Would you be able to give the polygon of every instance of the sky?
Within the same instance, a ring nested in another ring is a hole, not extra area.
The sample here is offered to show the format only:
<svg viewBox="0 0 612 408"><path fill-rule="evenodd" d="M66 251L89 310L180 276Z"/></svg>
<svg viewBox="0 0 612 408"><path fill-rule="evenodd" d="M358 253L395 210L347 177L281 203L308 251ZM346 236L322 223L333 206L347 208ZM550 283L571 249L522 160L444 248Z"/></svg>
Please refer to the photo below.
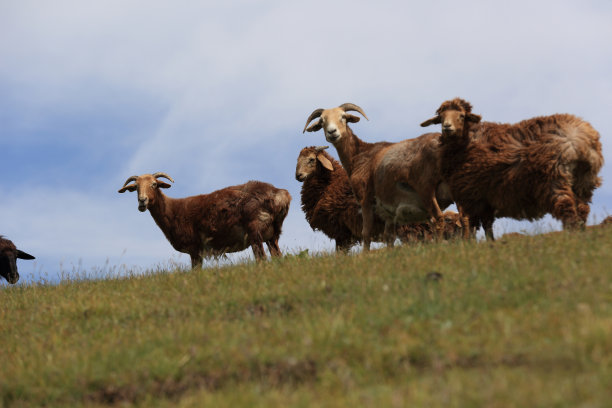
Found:
<svg viewBox="0 0 612 408"><path fill-rule="evenodd" d="M136 195L116 193L129 176L164 171L176 181L166 193L173 198L199 194L256 179L290 190L293 199L279 244L286 253L332 251L334 243L308 226L300 207L300 183L294 179L296 160L301 147L326 144L322 132L301 134L307 117L316 108L331 108L349 101L362 107L369 118L351 126L363 141L397 141L429 132L418 125L432 116L442 101L458 96L469 100L485 121L514 122L540 115L569 112L586 119L600 132L606 164L600 174L605 181L593 196L591 224L612 213L612 5L609 1L446 1L245 1L120 1L88 2L73 0L0 2L0 232L37 260L17 262L23 282L54 279L76 273L102 273L120 275L126 271L155 269L165 265L189 265L189 256L174 251L148 213L138 213ZM537 223L497 220L495 232L559 229L561 225L549 217ZM231 259L253 259L250 248Z"/></svg>

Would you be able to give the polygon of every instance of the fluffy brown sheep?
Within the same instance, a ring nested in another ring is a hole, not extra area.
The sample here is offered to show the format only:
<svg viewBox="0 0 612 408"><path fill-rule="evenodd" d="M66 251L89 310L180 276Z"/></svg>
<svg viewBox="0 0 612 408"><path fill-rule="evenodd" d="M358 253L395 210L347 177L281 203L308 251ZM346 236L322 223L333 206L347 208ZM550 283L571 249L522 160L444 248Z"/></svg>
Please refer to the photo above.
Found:
<svg viewBox="0 0 612 408"><path fill-rule="evenodd" d="M14 284L18 282L19 276L17 268L16 259L24 259L28 260L35 259L35 257L16 248L12 241L4 238L0 235L0 276L4 277L10 284Z"/></svg>
<svg viewBox="0 0 612 408"><path fill-rule="evenodd" d="M175 250L191 255L192 268L201 267L204 257L218 256L227 253L242 251L250 246L257 260L266 259L263 245L265 241L272 256L280 256L281 252L278 245L282 224L288 212L291 196L287 190L276 188L270 184L257 181L250 181L244 184L229 187L206 194L177 199L167 197L161 190L172 186L159 179L164 178L174 182L166 173L156 173L129 177L118 193L138 191L138 208L142 213L148 209L155 221Z"/></svg>
<svg viewBox="0 0 612 408"><path fill-rule="evenodd" d="M336 242L336 251L347 251L354 244L362 240L362 221L361 208L352 191L347 173L340 164L325 151L328 146L311 147L304 147L298 156L296 168L296 179L303 183L301 191L301 204L307 220L313 230L319 230ZM399 226L396 233L402 242L411 243L433 241L434 235L430 223L417 223ZM444 239L460 237L461 227L458 214L448 211L444 213ZM384 229L384 223L375 213L372 240L381 242Z"/></svg>
<svg viewBox="0 0 612 408"><path fill-rule="evenodd" d="M374 232L374 213L378 214L385 222L384 234L387 245L392 246L396 235L396 225L435 220L437 232L442 230L443 214L441 210L452 204L451 192L442 181L439 165L439 133L431 133L396 143L383 142L369 143L360 140L347 124L359 122L359 117L348 114L347 111L357 111L367 119L366 115L359 106L350 103L346 103L336 108L314 110L308 118L304 130L311 132L323 129L327 140L337 149L340 160L348 175L352 190L361 206L363 222L363 249L368 251ZM320 119L309 127L310 122L317 118Z"/></svg>
<svg viewBox="0 0 612 408"><path fill-rule="evenodd" d="M607 216L600 224L600 225L605 226L612 225L612 216Z"/></svg>
<svg viewBox="0 0 612 408"><path fill-rule="evenodd" d="M594 189L602 183L597 175L603 164L599 134L588 122L569 114L558 114L533 118L514 124L503 124L480 121L482 117L472 113L472 105L463 99L457 98L443 103L436 112L435 116L420 125L442 124L441 148L442 156L441 163L443 179L450 185L453 198L469 217L471 227L483 226L487 239L494 240L492 227L495 218L506 217L517 219L535 220L549 213L563 223L564 228L575 228L585 224L590 210L589 205Z"/></svg>

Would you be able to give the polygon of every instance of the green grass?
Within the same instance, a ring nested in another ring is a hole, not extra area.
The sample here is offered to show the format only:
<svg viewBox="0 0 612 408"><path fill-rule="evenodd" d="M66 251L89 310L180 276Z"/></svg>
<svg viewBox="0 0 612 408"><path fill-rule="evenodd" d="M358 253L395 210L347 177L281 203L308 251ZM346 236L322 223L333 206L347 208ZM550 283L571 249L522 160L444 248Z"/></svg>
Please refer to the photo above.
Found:
<svg viewBox="0 0 612 408"><path fill-rule="evenodd" d="M379 250L366 255L340 256L290 256L273 261L207 269L193 272L178 271L110 280L62 282L58 285L11 286L0 291L0 406L197 406L280 406L569 407L599 407L612 406L612 228L512 238L490 243L463 242ZM431 271L443 275L439 280L426 278Z"/></svg>

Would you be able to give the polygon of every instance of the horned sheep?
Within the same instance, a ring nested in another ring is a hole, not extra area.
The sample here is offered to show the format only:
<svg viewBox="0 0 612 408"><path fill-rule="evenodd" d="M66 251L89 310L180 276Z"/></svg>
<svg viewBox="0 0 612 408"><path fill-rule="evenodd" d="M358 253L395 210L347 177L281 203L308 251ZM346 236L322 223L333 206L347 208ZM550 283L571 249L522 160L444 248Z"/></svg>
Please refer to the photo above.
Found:
<svg viewBox="0 0 612 408"><path fill-rule="evenodd" d="M348 124L357 122L361 119L346 112L355 111L368 118L360 107L351 103L346 103L338 107L330 109L315 109L308 118L303 132L312 132L323 129L327 141L333 144L337 151L341 162L349 177L351 188L362 208L363 228L362 233L364 250L368 250L374 233L374 213L378 214L385 222L384 233L387 244L391 246L395 238L395 225L435 220L437 231L441 231L443 219L442 210L453 202L448 187L443 183L439 167L439 133L428 133L416 138L394 143L385 142L371 143L364 142L355 135ZM308 126L316 118L320 120Z"/></svg>
<svg viewBox="0 0 612 408"><path fill-rule="evenodd" d="M563 223L564 230L584 226L590 210L589 205L594 191L601 183L598 173L604 164L598 132L587 122L573 115L561 114L537 117L512 124L481 122L481 116L472 113L472 104L462 99L456 98L441 104L435 116L420 125L442 124L442 134L440 138L442 175L449 185L454 199L468 215L471 227L483 226L487 239L494 240L492 227L495 218L504 217L531 220L537 219L548 213Z"/></svg>
<svg viewBox="0 0 612 408"><path fill-rule="evenodd" d="M35 257L16 248L13 242L0 236L0 275L7 280L10 284L14 284L18 282L19 276L16 261L16 259L24 259L28 260L35 259Z"/></svg>
<svg viewBox="0 0 612 408"><path fill-rule="evenodd" d="M192 268L202 267L203 258L241 251L251 246L256 260L266 259L263 244L265 242L272 256L282 256L278 243L283 222L288 212L291 199L289 192L260 181L250 181L244 184L229 187L206 194L177 199L168 197L160 190L172 187L159 178L175 181L164 172L129 177L118 193L138 191L138 210L143 212L148 209L153 218L171 244L177 251L189 254L191 258Z"/></svg>

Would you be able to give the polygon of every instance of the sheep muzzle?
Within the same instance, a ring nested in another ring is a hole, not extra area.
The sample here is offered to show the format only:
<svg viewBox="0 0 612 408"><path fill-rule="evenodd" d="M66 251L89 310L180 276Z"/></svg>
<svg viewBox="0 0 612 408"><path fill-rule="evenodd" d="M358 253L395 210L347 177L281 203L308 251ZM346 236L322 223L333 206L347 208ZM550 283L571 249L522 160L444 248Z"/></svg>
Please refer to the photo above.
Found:
<svg viewBox="0 0 612 408"><path fill-rule="evenodd" d="M17 283L19 279L19 275L17 271L16 259L11 256L3 256L0 260L0 271L2 276L11 284Z"/></svg>
<svg viewBox="0 0 612 408"><path fill-rule="evenodd" d="M332 143L332 144L337 142L338 141L340 137L340 133L336 127L331 128L331 127L325 129L325 137L328 142Z"/></svg>
<svg viewBox="0 0 612 408"><path fill-rule="evenodd" d="M145 212L147 209L149 201L148 197L143 197L145 198L139 198L138 201L138 210L141 212Z"/></svg>

